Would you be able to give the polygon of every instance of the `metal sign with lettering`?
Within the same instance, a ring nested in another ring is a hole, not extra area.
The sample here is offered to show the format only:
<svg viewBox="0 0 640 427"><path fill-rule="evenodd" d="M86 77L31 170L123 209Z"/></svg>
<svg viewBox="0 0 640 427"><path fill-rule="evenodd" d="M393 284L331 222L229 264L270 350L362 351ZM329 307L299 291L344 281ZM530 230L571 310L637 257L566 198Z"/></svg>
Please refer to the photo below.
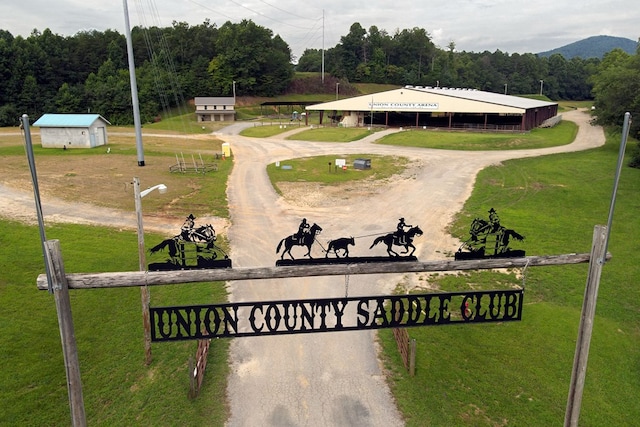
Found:
<svg viewBox="0 0 640 427"><path fill-rule="evenodd" d="M437 110L439 107L439 103L433 102L396 102L376 101L374 102L369 102L368 104L370 109L392 109L399 110L406 109L417 110L415 109L424 110Z"/></svg>
<svg viewBox="0 0 640 427"><path fill-rule="evenodd" d="M361 330L470 323L500 322L521 320L524 293L522 289L376 296L228 303L222 304L150 308L151 328L151 338L153 342L188 340L208 338L225 338Z"/></svg>

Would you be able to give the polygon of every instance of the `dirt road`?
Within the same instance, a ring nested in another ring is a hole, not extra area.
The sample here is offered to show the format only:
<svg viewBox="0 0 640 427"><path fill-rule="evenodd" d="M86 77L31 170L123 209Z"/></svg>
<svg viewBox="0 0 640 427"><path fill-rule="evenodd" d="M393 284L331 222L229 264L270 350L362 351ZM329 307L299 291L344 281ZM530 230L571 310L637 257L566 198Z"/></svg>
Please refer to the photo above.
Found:
<svg viewBox="0 0 640 427"><path fill-rule="evenodd" d="M426 233L415 240L419 260L437 259L458 248L459 243L445 233L445 228L470 194L477 172L486 166L510 159L589 149L603 144L605 139L603 129L589 125L589 115L578 110L562 114L580 126L575 142L566 146L535 150L468 152L384 146L370 143L391 129L360 141L344 144L286 141L283 134L275 138L253 139L236 135L239 126L222 130L217 136L231 144L235 163L227 189L231 224L227 229L234 267L273 266L279 256L275 253L277 242L296 231L302 217L323 227L320 241L346 236L357 236L351 256L387 255L383 248L368 249L374 237L363 237L394 230L398 218L405 217L408 224L419 225ZM365 331L236 339L232 342L228 394L231 413L227 426L401 426L403 422L386 384L378 359L374 332ZM380 185L341 187L341 193L333 193L317 186L290 186L285 197L278 196L268 181L264 166L275 161L307 156L349 153L391 154L405 156L413 160L411 167L400 177ZM253 301L386 294L400 281L417 280L413 275L404 279L398 275L360 275L347 278L322 277L261 281L238 281L228 283L232 301ZM42 202L46 221L93 223L135 229L134 214L107 210L88 205L72 204L48 198ZM0 185L0 216L35 221L33 195ZM145 219L145 229L171 233L181 224L166 224L156 218ZM217 231L225 233L226 221L210 218ZM314 256L324 256L316 246Z"/></svg>
<svg viewBox="0 0 640 427"><path fill-rule="evenodd" d="M275 247L281 239L295 232L302 217L323 226L321 241L344 236L366 236L393 230L399 217L404 217L409 224L420 225L426 234L416 240L416 254L420 260L436 259L458 248L459 243L444 232L445 228L470 194L477 171L487 166L509 159L588 149L604 144L604 134L601 128L590 126L588 114L576 111L564 114L565 119L576 121L580 126L576 141L571 145L546 149L499 152L467 152L394 147L371 144L371 139L344 144L287 141L282 137L256 140L232 135L220 135L231 145L236 161L228 189L232 225L227 233L231 241L234 266L272 266L277 258ZM240 339L233 341L231 349L232 372L228 387L232 415L227 426L398 426L403 424L386 384L378 360L374 332L366 331ZM317 195L310 186L285 198L279 197L269 183L265 170L266 164L292 158L333 153L365 153L402 155L414 160L413 166L401 177L381 186L330 197ZM403 278L397 275L364 275L350 277L347 284L342 278L306 278L271 281L246 281L229 283L232 301L251 301L331 297L384 294L390 292ZM374 237L358 238L350 256L385 255L383 247L376 253L368 249ZM299 247L294 256L301 257L304 252ZM325 256L316 248L315 256Z"/></svg>

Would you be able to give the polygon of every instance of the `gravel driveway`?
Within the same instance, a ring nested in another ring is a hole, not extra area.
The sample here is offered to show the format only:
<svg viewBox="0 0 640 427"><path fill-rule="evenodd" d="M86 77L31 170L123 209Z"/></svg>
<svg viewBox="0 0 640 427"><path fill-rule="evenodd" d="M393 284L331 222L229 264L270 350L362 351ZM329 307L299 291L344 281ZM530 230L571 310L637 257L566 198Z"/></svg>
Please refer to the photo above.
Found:
<svg viewBox="0 0 640 427"><path fill-rule="evenodd" d="M444 257L442 253L456 251L460 243L443 231L470 194L476 175L482 168L509 159L588 149L602 145L605 139L602 128L589 125L590 117L582 111L564 113L565 119L577 122L580 126L576 141L570 145L536 150L469 152L396 147L371 144L372 140L394 130L378 133L367 139L345 144L287 141L285 135L264 139L252 139L234 135L219 135L232 146L236 163L228 185L231 223L228 233L231 242L234 267L273 266L277 257L275 250L278 241L295 232L302 217L323 226L320 242L343 236L368 236L394 230L399 217L404 217L409 224L420 225L426 234L415 240L417 257L422 261ZM227 426L397 426L404 424L386 384L377 355L374 331L247 338L234 340L231 347L231 373L227 390L232 412ZM372 190L369 195L304 203L308 193L301 193L295 202L278 196L270 185L265 170L266 164L293 158L341 152L403 155L416 162L402 177ZM346 280L335 277L326 277L230 282L231 299L237 302L288 299L388 294L403 278L398 275L354 275ZM386 255L381 246L378 253L368 249L374 237L358 238L350 256ZM316 249L315 256L324 256ZM301 258L303 252L294 255Z"/></svg>
<svg viewBox="0 0 640 427"><path fill-rule="evenodd" d="M272 138L254 139L237 136L240 125L222 130L217 136L231 145L235 163L227 189L231 224L215 218L208 219L219 232L227 227L234 267L273 266L278 258L274 250L280 240L294 232L303 217L324 227L320 241L346 236L358 236L350 256L387 255L383 247L368 250L373 237L363 237L394 230L399 217L405 217L408 224L419 225L426 233L414 241L417 247L415 255L422 261L444 257L443 253L456 251L460 243L445 233L445 228L470 194L477 173L484 167L510 159L589 149L604 144L605 138L602 128L589 125L590 116L582 110L562 114L565 120L575 121L580 126L575 142L566 146L532 150L469 152L385 146L370 143L393 130L380 132L366 139L345 144L287 141L284 134ZM231 373L227 389L231 413L227 426L400 426L404 424L386 384L377 354L376 333L372 331L245 338L233 340L231 347ZM266 164L293 158L337 153L356 153L387 154L405 156L413 160L412 166L400 177L382 185L350 193L348 197L330 197L317 190L279 197L270 185L265 169ZM228 282L231 301L255 301L387 294L404 278L396 274L382 275L358 275L347 278L325 277ZM135 215L49 199L42 201L46 221L105 224L108 217L112 226L135 228ZM33 195L0 185L0 215L31 222L35 220ZM170 233L181 225L145 219L145 229ZM314 192L319 194L311 204L308 197ZM316 246L314 256L323 256Z"/></svg>

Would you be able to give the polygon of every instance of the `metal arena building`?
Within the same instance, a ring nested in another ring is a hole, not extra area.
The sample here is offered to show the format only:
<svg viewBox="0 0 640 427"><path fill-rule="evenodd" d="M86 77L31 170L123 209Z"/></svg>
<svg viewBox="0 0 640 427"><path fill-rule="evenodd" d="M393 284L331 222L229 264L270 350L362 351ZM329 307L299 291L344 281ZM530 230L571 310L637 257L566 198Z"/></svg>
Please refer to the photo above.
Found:
<svg viewBox="0 0 640 427"><path fill-rule="evenodd" d="M415 127L449 129L527 131L542 125L547 121L557 116L558 104L550 102L471 89L412 86L407 86L398 89L307 106L307 112L319 111L321 125L326 113L334 123L347 127L385 126L396 127Z"/></svg>

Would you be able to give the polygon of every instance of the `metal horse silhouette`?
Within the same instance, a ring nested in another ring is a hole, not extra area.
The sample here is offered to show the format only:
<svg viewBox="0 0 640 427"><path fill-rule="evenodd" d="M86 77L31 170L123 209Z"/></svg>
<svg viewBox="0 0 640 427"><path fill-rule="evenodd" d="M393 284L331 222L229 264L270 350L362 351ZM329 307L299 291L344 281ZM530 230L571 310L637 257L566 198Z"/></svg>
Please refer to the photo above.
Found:
<svg viewBox="0 0 640 427"><path fill-rule="evenodd" d="M316 237L323 229L315 223L310 226L305 217L300 224L297 232L281 240L277 246L276 253L279 253L284 245L284 249L280 259L275 262L277 266L308 264L321 264L367 262L414 261L418 260L413 255L416 249L413 243L414 238L423 234L422 230L417 226L406 225L404 218L400 218L396 231L377 237L371 245L370 249L382 242L387 246L387 252L388 256L350 257L349 246L355 246L355 237L345 237L329 240L326 250ZM290 251L295 246L307 246L306 259L295 259ZM325 258L312 259L311 248L316 241L325 253ZM393 250L393 245L404 247L405 251L400 253ZM290 259L284 259L288 253Z"/></svg>
<svg viewBox="0 0 640 427"><path fill-rule="evenodd" d="M151 254L155 254L168 248L169 259L163 262L149 264L149 270L169 270L203 268L231 267L231 261L223 250L214 243L217 239L215 231L211 224L195 227L194 217L191 213L186 219L179 234L163 241L149 250ZM224 255L224 259L218 260L218 252Z"/></svg>
<svg viewBox="0 0 640 427"><path fill-rule="evenodd" d="M412 256L416 249L416 248L413 244L413 240L416 235L422 235L423 231L417 226L412 226L407 232L400 235L396 232L387 234L376 238L370 247L370 249L382 242L387 245L387 253L391 256L401 256L391 248L395 245L398 246L403 246L406 250L402 253L408 256ZM409 254L409 248L413 248Z"/></svg>
<svg viewBox="0 0 640 427"><path fill-rule="evenodd" d="M511 229L508 229L500 224L500 220L494 208L492 208L488 211L489 215L489 221L479 218L475 218L470 227L470 238L461 245L455 255L456 260L502 257L520 257L525 256L525 250L513 250L508 246L511 238L521 242L525 237Z"/></svg>
<svg viewBox="0 0 640 427"><path fill-rule="evenodd" d="M282 252L281 259L284 259L285 254L288 254L292 260L295 259L291 253L291 249L295 246L307 246L307 252L304 256L311 258L311 248L316 239L316 235L322 231L321 227L315 223L309 227L305 217L300 225L298 232L283 239L279 243L276 250L278 254L284 243L284 251Z"/></svg>

